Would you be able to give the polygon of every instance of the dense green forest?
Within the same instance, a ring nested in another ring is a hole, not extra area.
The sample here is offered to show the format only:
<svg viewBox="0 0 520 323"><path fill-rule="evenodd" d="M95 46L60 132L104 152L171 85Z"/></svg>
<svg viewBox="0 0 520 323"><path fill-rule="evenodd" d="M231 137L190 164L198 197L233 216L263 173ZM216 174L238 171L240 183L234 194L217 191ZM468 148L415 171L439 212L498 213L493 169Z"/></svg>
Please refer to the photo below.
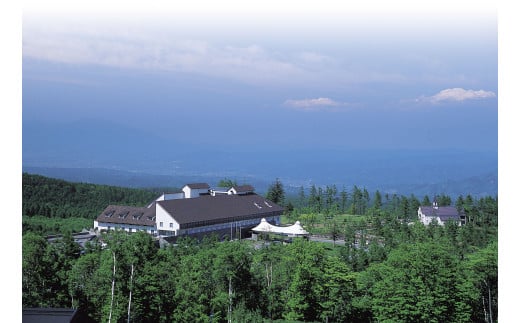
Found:
<svg viewBox="0 0 520 323"><path fill-rule="evenodd" d="M285 196L282 183L277 180L266 194L287 207L284 221L291 222L298 220L312 232L343 240L344 244L323 243L300 239L288 244L245 240L220 242L211 237L199 242L187 238L179 241L178 245L159 248L151 236L141 233L110 232L99 237L106 245L93 243L80 252L69 233L65 233L63 239L53 243L48 243L42 230L23 230L22 301L24 307L72 307L84 310L97 321L126 322L394 322L496 322L498 318L498 197L473 198L460 196L453 202L450 197L441 194L435 198L442 205L455 205L466 213L469 222L461 227L452 222L442 226L435 223L425 226L416 221L418 205L431 203L429 199L376 193L371 194L356 186L349 190L332 187L312 187L307 192L302 188L298 196ZM62 213L92 220L108 203L144 205L156 196L154 192L122 189L85 184L73 184L24 174L23 207L25 217L55 220ZM27 209L42 210L42 203L55 212L42 214L38 211L26 213ZM89 203L89 190L101 192ZM38 185L47 185L46 190L38 190ZM112 199L114 195L120 196L119 202Z"/></svg>
<svg viewBox="0 0 520 323"><path fill-rule="evenodd" d="M156 198L159 193L158 189L149 190L125 188L112 186L81 183L74 183L33 174L22 173L22 224L23 232L31 231L46 234L50 234L70 232L77 232L84 228L92 227L94 219L110 204L120 205L143 206Z"/></svg>

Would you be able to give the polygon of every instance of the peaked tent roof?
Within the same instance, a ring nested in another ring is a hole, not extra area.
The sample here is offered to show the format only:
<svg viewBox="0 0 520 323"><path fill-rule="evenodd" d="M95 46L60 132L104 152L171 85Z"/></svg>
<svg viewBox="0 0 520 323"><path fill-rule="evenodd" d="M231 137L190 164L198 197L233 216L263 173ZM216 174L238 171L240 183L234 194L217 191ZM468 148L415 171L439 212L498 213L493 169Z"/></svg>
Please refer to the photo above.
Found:
<svg viewBox="0 0 520 323"><path fill-rule="evenodd" d="M272 225L267 222L265 218L263 218L260 223L260 224L253 228L252 231L261 232L273 233L277 233L291 235L307 235L309 234L301 225L299 221L297 221L293 225L284 227Z"/></svg>
<svg viewBox="0 0 520 323"><path fill-rule="evenodd" d="M257 225L257 226L252 229L253 231L262 232L276 232L276 226L274 226L267 222L265 218L262 218L260 224Z"/></svg>
<svg viewBox="0 0 520 323"><path fill-rule="evenodd" d="M288 227L281 227L284 231L285 232L296 235L307 235L309 234L301 225L299 221L296 221L295 224L292 225Z"/></svg>

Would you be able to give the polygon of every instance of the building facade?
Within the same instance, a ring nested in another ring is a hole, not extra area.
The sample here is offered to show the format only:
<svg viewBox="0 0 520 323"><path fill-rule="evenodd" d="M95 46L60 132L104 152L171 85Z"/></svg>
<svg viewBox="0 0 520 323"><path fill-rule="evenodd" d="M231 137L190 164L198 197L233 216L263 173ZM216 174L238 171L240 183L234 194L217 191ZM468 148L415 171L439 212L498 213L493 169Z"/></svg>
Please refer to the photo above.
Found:
<svg viewBox="0 0 520 323"><path fill-rule="evenodd" d="M456 207L450 206L438 206L435 200L431 206L420 206L418 210L418 215L419 221L425 225L428 225L434 221L441 225L445 225L448 221L452 221L459 225L465 224L465 215L463 211L459 212Z"/></svg>
<svg viewBox="0 0 520 323"><path fill-rule="evenodd" d="M170 237L192 235L200 236L215 233L234 235L242 234L259 224L262 218L274 224L279 224L283 211L282 207L254 193L254 187L247 185L228 188L219 188L213 189L206 183L186 184L182 189L182 193L164 193L146 207L135 207L110 205L100 214L94 222L94 228L100 230L114 230L118 229L130 232L144 231L154 235Z"/></svg>

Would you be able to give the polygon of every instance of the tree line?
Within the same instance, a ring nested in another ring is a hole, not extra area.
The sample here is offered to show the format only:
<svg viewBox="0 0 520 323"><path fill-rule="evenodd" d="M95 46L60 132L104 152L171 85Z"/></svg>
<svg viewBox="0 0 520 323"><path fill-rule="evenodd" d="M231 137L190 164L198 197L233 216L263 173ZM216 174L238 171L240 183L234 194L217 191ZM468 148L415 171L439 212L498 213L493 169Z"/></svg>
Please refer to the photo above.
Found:
<svg viewBox="0 0 520 323"><path fill-rule="evenodd" d="M426 206L433 204L429 196L424 196L421 200L413 194L409 196L386 193L381 193L378 189L373 193L369 193L367 189L355 185L349 190L344 186L339 190L336 185L317 186L313 184L307 191L302 185L297 195L286 198L282 182L275 182L269 187L269 193L277 186L282 196L281 201L287 200L286 205L289 212L296 210L299 213L319 213L332 216L339 214L366 215L382 211L397 212L401 213L404 219L411 219L416 217L418 207L422 205ZM452 199L449 195L443 194L437 194L433 197L440 206L447 206L452 205ZM464 197L460 196L459 199L462 199L464 204ZM468 198L472 199L472 197L468 195Z"/></svg>
<svg viewBox="0 0 520 323"><path fill-rule="evenodd" d="M334 238L354 239L353 234L359 240L368 241L371 235L381 236L390 229L397 230L393 223L409 224L417 220L419 206L431 206L434 199L438 206L455 206L459 212L465 213L466 223L464 228L471 231L474 239L485 241L492 239L498 235L498 197L487 196L479 198L475 198L469 194L465 196L458 196L454 203L451 196L444 194L437 194L431 198L426 195L421 200L413 194L409 196L387 193L383 194L378 190L374 193L369 193L366 188L361 188L355 185L348 191L343 185L341 190L337 189L336 185L329 185L322 187L311 186L307 191L302 186L296 196L286 196L283 185L279 178L269 186L266 197L284 206L286 219L290 222L299 221L303 224L313 233L324 233ZM384 238L389 239L388 235Z"/></svg>

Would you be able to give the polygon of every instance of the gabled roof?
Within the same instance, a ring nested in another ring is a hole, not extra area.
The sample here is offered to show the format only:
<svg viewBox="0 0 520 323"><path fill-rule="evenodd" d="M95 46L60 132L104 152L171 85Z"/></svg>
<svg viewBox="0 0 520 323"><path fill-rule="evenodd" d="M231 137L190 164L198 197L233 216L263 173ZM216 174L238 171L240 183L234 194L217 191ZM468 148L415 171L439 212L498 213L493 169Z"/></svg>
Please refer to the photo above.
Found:
<svg viewBox="0 0 520 323"><path fill-rule="evenodd" d="M136 207L126 206L110 205L95 219L99 222L107 223L124 224L128 224L146 226L155 226L155 207Z"/></svg>
<svg viewBox="0 0 520 323"><path fill-rule="evenodd" d="M237 193L237 194L244 193L252 192L254 191L254 187L250 185L242 185L240 186L234 186L230 189L234 189Z"/></svg>
<svg viewBox="0 0 520 323"><path fill-rule="evenodd" d="M192 189L208 189L211 187L206 183L192 183L184 185Z"/></svg>
<svg viewBox="0 0 520 323"><path fill-rule="evenodd" d="M461 213L459 213L457 209L455 207L451 206L442 206L435 208L437 207L429 206L420 206L421 211L425 216L434 217L439 217L441 221L456 220L460 220Z"/></svg>
<svg viewBox="0 0 520 323"><path fill-rule="evenodd" d="M230 195L202 196L197 198L160 201L156 203L166 211L180 224L181 228L196 226L198 222L212 223L213 224L233 221L247 219L259 218L282 214L284 208L256 194L250 194L248 195Z"/></svg>

